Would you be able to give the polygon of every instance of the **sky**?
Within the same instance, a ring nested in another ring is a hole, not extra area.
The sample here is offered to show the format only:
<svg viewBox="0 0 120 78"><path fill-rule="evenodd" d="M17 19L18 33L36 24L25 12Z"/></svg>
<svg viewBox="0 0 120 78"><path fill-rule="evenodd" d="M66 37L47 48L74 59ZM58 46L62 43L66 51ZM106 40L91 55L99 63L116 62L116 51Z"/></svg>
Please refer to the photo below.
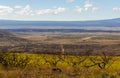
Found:
<svg viewBox="0 0 120 78"><path fill-rule="evenodd" d="M17 20L32 20L49 21L74 21L91 20L98 20L105 19L120 18L120 0L0 0L0 19Z"/></svg>

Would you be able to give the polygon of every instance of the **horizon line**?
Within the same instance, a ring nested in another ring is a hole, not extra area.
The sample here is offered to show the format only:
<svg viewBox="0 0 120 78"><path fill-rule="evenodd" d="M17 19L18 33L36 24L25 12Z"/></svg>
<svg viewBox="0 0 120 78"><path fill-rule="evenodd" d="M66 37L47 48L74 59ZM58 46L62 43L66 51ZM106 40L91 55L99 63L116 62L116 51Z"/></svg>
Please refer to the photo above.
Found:
<svg viewBox="0 0 120 78"><path fill-rule="evenodd" d="M120 19L120 17L116 18L108 18L102 19L90 20L28 20L16 19L0 19L1 22L1 20L6 21L29 21L27 22L31 21L35 22L33 21L39 21L37 22L42 21L40 22L44 21L43 22L45 21L54 22L61 22L59 21L63 22L62 21L66 22L70 22L74 21L72 22L77 21L84 21L82 22L87 21L95 21L108 20L116 19Z"/></svg>

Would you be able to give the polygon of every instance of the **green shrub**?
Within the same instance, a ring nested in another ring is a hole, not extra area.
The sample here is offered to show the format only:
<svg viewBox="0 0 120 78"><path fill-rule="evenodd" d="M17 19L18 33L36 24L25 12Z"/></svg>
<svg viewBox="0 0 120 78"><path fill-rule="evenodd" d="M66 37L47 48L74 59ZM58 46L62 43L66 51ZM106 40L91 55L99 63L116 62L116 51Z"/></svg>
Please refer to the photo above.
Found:
<svg viewBox="0 0 120 78"><path fill-rule="evenodd" d="M5 67L27 67L25 66L29 63L30 59L27 55L23 56L19 54L13 53L0 53L0 63Z"/></svg>

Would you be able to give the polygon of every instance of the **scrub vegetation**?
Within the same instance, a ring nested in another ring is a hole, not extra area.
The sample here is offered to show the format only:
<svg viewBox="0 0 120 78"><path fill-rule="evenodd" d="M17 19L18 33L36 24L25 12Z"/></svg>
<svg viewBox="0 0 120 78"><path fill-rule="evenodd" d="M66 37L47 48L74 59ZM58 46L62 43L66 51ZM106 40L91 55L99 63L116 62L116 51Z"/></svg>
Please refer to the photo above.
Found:
<svg viewBox="0 0 120 78"><path fill-rule="evenodd" d="M120 35L116 33L37 33L31 32L11 33L4 31L0 31L0 78L120 78L120 56L119 58L120 52Z"/></svg>
<svg viewBox="0 0 120 78"><path fill-rule="evenodd" d="M3 78L57 78L55 77L60 78L119 78L120 76L120 67L119 65L120 61L120 57L116 56L107 56L103 51L102 56L92 56L86 55L88 56L82 56L66 55L62 55L44 54L35 54L21 53L23 54L17 53L1 53L0 56L0 77Z"/></svg>

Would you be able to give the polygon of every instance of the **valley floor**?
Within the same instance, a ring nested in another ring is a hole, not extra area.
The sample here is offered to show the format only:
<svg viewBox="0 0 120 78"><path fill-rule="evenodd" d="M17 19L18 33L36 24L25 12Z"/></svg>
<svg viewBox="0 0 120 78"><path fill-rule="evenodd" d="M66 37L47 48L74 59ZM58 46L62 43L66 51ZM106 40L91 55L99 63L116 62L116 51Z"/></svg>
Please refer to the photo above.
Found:
<svg viewBox="0 0 120 78"><path fill-rule="evenodd" d="M23 52L36 53L53 54L51 53L56 54L54 53L59 54L61 51L61 47L62 45L65 53L66 54L70 54L77 55L75 54L82 55L86 55L87 51L92 50L91 53L91 55L99 55L102 53L100 52L105 52L110 55L120 55L120 33L88 33L60 33L56 32L52 33L47 33L26 32L16 33L15 35L20 38L27 40L29 41L25 43L25 41L16 41L17 45L14 45L12 44L13 42L7 44L6 42L2 43L2 48L0 45L0 49L4 50L2 51L17 52ZM3 44L5 44L4 48L3 45ZM9 45L9 46L6 45L10 44ZM14 46L11 46L12 45Z"/></svg>
<svg viewBox="0 0 120 78"><path fill-rule="evenodd" d="M31 32L33 33L29 33L25 32L27 33L14 33L13 32L14 36L1 36L0 49L1 53L0 54L0 78L120 78L120 33L56 33L37 33Z"/></svg>

